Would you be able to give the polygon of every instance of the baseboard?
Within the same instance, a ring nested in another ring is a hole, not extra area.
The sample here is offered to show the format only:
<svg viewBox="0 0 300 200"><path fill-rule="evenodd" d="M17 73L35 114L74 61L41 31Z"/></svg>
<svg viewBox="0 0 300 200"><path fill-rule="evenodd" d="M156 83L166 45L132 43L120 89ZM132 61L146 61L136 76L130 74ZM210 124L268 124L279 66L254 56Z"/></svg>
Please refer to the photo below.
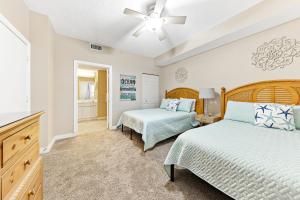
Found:
<svg viewBox="0 0 300 200"><path fill-rule="evenodd" d="M50 143L46 146L48 147L41 147L40 152L41 154L45 154L50 152L52 148L56 141L57 141L61 140L75 137L78 134L74 133L65 133L67 134L62 134L54 136Z"/></svg>
<svg viewBox="0 0 300 200"><path fill-rule="evenodd" d="M48 143L47 147L41 147L40 150L40 154L44 154L49 153L53 146L55 142L55 137L53 137L53 138L49 144Z"/></svg>
<svg viewBox="0 0 300 200"><path fill-rule="evenodd" d="M117 125L113 126L110 126L110 130L116 130L117 129Z"/></svg>
<svg viewBox="0 0 300 200"><path fill-rule="evenodd" d="M67 133L65 134L56 135L54 138L55 138L55 141L61 140L74 137L78 135L75 133Z"/></svg>

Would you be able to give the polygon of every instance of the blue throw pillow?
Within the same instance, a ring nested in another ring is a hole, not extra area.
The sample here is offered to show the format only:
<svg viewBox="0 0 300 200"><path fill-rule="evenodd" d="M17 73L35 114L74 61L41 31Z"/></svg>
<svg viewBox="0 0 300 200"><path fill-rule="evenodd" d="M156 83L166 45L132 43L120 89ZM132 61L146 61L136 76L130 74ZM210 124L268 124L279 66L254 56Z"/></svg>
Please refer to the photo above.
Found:
<svg viewBox="0 0 300 200"><path fill-rule="evenodd" d="M254 107L254 103L246 102L240 102L232 101L228 101L227 104L226 112L224 118L225 119L231 120L244 122L253 124L254 122L254 114L255 116Z"/></svg>
<svg viewBox="0 0 300 200"><path fill-rule="evenodd" d="M193 102L192 106L191 111L195 111L196 109L196 99L184 98L180 98L180 100L191 100Z"/></svg>
<svg viewBox="0 0 300 200"><path fill-rule="evenodd" d="M195 100L189 99L180 99L179 102L179 104L177 108L177 111L191 112L194 101Z"/></svg>

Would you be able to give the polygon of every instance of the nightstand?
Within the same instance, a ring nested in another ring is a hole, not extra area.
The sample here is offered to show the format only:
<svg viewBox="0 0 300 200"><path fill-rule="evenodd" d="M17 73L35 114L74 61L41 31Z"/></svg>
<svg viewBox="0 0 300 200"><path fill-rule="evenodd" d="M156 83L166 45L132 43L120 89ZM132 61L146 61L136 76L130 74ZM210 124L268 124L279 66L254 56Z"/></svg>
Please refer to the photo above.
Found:
<svg viewBox="0 0 300 200"><path fill-rule="evenodd" d="M199 121L204 125L211 124L221 120L221 116L209 116L207 117L202 114L200 115L198 115L194 118Z"/></svg>

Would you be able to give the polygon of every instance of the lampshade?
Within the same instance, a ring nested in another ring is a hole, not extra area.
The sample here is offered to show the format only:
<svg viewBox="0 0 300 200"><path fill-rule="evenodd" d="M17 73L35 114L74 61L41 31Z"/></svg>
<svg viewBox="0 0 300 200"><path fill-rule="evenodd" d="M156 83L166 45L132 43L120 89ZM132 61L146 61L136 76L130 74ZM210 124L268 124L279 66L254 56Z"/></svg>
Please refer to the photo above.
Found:
<svg viewBox="0 0 300 200"><path fill-rule="evenodd" d="M199 98L206 99L211 99L215 98L215 92L214 88L200 88L199 97Z"/></svg>

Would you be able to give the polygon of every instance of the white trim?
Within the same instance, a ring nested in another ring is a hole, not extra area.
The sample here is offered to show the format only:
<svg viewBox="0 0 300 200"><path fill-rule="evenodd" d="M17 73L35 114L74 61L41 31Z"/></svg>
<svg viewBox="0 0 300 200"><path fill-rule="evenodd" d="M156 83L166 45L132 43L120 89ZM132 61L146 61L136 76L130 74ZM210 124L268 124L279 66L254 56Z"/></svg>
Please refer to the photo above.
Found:
<svg viewBox="0 0 300 200"><path fill-rule="evenodd" d="M47 147L43 147L40 149L40 153L43 154L49 153L51 150L56 141L62 140L65 139L72 138L77 136L77 134L73 133L65 133L67 134L62 134L54 136L50 143L49 143Z"/></svg>
<svg viewBox="0 0 300 200"><path fill-rule="evenodd" d="M40 154L45 154L50 152L55 142L55 138L53 138L49 144L48 143L47 147L41 147L40 150Z"/></svg>
<svg viewBox="0 0 300 200"><path fill-rule="evenodd" d="M73 117L74 115L73 122L73 129L75 134L77 135L78 133L78 106L77 101L78 93L77 74L77 70L80 64L84 65L88 65L97 68L103 68L107 69L108 75L108 92L109 94L107 106L108 111L107 115L107 128L112 129L113 125L112 127L112 67L111 65L96 63L88 62L86 61L74 60L74 74L73 81L74 79L73 86L74 90L73 103L73 112L74 110Z"/></svg>
<svg viewBox="0 0 300 200"><path fill-rule="evenodd" d="M238 40L275 27L291 21L300 18L300 13L298 8L294 8L296 9L291 9L281 14L258 22L242 28L221 36L213 40L200 45L184 52L180 52L176 55L174 55L174 49L179 48L185 45L185 43L176 47L165 54L163 54L167 56L159 57L155 58L155 64L161 67L163 67L174 63L179 62L193 56L198 55L205 52L219 47ZM197 43L195 40L195 44Z"/></svg>
<svg viewBox="0 0 300 200"><path fill-rule="evenodd" d="M73 85L74 91L73 89L74 94L73 99L73 129L74 133L77 133L78 131L78 107L77 98L74 98L78 96L78 80L77 73L78 65L77 61L74 61L74 67L73 71L74 75L73 78Z"/></svg>
<svg viewBox="0 0 300 200"><path fill-rule="evenodd" d="M74 133L66 133L64 134L57 135L53 138L55 138L55 141L66 139L74 137L78 134Z"/></svg>
<svg viewBox="0 0 300 200"><path fill-rule="evenodd" d="M111 126L110 129L111 130L117 130L117 125L113 125L115 126Z"/></svg>
<svg viewBox="0 0 300 200"><path fill-rule="evenodd" d="M7 18L0 14L0 23L2 24L16 36L27 46L27 67L26 71L27 83L27 110L30 111L31 109L31 70L30 72L31 66L31 61L30 63L31 57L31 44L27 38L12 25Z"/></svg>

